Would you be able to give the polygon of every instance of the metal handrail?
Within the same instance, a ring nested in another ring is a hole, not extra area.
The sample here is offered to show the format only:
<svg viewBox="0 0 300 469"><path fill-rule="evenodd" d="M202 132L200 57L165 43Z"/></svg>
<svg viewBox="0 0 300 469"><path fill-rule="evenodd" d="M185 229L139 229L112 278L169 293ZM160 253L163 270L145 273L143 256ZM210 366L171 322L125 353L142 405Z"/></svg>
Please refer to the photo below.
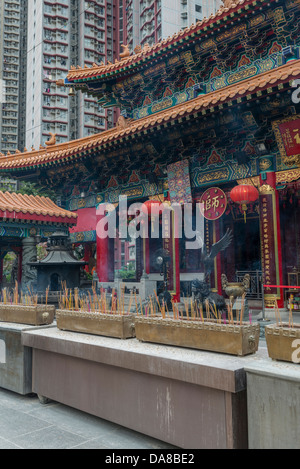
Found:
<svg viewBox="0 0 300 469"><path fill-rule="evenodd" d="M250 287L248 293L247 291L247 296L248 298L261 300L263 297L263 289L262 285L263 281L262 276L262 270L248 271L244 270L246 271L236 271L236 281L241 283L243 279L246 274L250 274Z"/></svg>

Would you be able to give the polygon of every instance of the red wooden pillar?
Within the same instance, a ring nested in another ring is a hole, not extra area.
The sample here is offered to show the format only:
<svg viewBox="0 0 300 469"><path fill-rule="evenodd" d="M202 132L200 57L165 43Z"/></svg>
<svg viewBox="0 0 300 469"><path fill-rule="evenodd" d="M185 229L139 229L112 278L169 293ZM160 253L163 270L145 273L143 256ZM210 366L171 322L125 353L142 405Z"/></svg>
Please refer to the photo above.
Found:
<svg viewBox="0 0 300 469"><path fill-rule="evenodd" d="M273 156L264 156L261 167L266 168L268 159L270 163L268 170L264 170L260 175L260 195L259 199L260 205L260 221L261 243L261 251L263 276L264 288L264 303L266 309L270 308L273 309L275 300L277 300L279 309L284 307L284 300L283 289L277 286L283 285L282 254L279 205L279 196L276 187L276 174L273 168Z"/></svg>
<svg viewBox="0 0 300 469"><path fill-rule="evenodd" d="M105 232L103 228L102 224L100 224L101 220L105 217L105 214L101 214L97 209L96 213L96 217L97 227L96 231L97 237L97 256L96 269L98 277L100 282L114 282L114 238L108 236Z"/></svg>
<svg viewBox="0 0 300 469"><path fill-rule="evenodd" d="M219 253L216 258L215 261L215 288L220 296L221 294L222 296L222 284L221 277L222 271L221 254ZM218 219L214 221L213 222L213 244L214 244L220 240L220 220Z"/></svg>

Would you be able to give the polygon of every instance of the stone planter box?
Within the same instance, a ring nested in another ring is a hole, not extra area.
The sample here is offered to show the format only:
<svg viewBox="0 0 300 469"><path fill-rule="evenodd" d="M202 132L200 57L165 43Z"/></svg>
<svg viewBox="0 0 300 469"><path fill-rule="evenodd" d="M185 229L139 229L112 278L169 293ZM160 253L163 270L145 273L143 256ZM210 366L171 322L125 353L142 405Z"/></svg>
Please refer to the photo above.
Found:
<svg viewBox="0 0 300 469"><path fill-rule="evenodd" d="M35 326L50 325L54 321L55 313L55 305L44 305L30 306L14 304L0 304L0 322L4 322L13 323L23 324Z"/></svg>
<svg viewBox="0 0 300 469"><path fill-rule="evenodd" d="M288 324L273 324L265 327L265 334L269 357L275 360L280 360L295 363L300 363L300 325L295 325L290 328Z"/></svg>
<svg viewBox="0 0 300 469"><path fill-rule="evenodd" d="M259 324L249 324L243 323L242 325L234 323L233 325L216 323L212 321L182 320L177 320L158 318L148 318L137 315L135 323L136 336L140 341L157 343L177 346L241 356L252 354L256 352L258 348L260 328Z"/></svg>
<svg viewBox="0 0 300 469"><path fill-rule="evenodd" d="M74 332L78 332L102 336L124 339L126 339L135 337L135 329L134 325L135 315L106 314L94 312L80 312L64 310L57 310L56 315L58 329Z"/></svg>

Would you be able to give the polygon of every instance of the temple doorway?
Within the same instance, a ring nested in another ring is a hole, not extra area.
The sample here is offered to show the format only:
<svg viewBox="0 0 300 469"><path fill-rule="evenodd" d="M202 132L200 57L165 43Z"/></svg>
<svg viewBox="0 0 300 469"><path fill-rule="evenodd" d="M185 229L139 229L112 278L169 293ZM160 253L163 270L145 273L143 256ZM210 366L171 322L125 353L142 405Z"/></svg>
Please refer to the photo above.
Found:
<svg viewBox="0 0 300 469"><path fill-rule="evenodd" d="M224 220L224 229L230 228L233 233L233 240L230 247L227 249L226 253L222 254L222 273L225 273L229 282L241 282L246 274L250 274L250 289L248 293L248 298L251 299L261 300L262 296L262 275L261 252L260 229L259 220L258 216L247 216L245 224L243 216L235 218L230 213Z"/></svg>
<svg viewBox="0 0 300 469"><path fill-rule="evenodd" d="M235 267L236 271L252 271L261 270L260 238L259 218L252 219L245 223L245 222L239 220L234 223L234 237L235 259Z"/></svg>

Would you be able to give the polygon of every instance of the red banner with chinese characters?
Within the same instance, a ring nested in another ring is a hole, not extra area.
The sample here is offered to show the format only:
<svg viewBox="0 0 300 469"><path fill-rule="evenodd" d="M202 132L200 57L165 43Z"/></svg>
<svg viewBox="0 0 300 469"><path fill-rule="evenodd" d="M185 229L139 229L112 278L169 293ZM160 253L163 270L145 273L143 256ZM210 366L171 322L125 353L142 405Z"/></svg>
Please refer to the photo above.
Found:
<svg viewBox="0 0 300 469"><path fill-rule="evenodd" d="M276 139L281 156L284 163L289 165L298 164L300 160L300 115L293 115L286 118L272 122L272 126Z"/></svg>
<svg viewBox="0 0 300 469"><path fill-rule="evenodd" d="M200 210L205 218L212 221L219 219L225 213L227 206L227 198L224 192L220 188L213 187L206 190L204 194L201 196L200 203L203 204L203 208Z"/></svg>
<svg viewBox="0 0 300 469"><path fill-rule="evenodd" d="M300 119L295 119L297 120L282 123L278 124L278 128L281 135L282 140L285 150L286 154L288 157L300 154Z"/></svg>
<svg viewBox="0 0 300 469"><path fill-rule="evenodd" d="M280 289L273 287L280 284L278 243L277 234L277 219L275 202L275 192L271 190L268 192L263 193L260 198L261 238L262 266L265 288L264 287L265 295L265 300L267 304L269 299L271 303L274 298L280 299Z"/></svg>

